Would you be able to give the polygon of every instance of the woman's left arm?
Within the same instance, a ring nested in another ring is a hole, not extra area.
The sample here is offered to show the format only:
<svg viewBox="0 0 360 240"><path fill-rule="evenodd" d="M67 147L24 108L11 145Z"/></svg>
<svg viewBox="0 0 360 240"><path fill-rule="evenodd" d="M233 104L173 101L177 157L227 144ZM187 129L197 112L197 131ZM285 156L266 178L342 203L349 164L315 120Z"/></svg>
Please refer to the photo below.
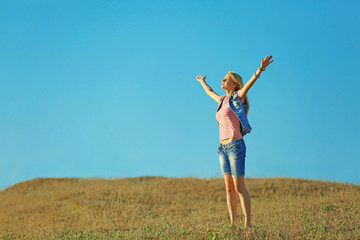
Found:
<svg viewBox="0 0 360 240"><path fill-rule="evenodd" d="M267 66L275 60L270 61L272 57L272 56L267 55L264 61L263 57L262 60L260 67L259 67L256 72L251 78L244 86L239 92L239 97L241 98L245 97L247 93L255 82L259 77L262 71L265 71Z"/></svg>

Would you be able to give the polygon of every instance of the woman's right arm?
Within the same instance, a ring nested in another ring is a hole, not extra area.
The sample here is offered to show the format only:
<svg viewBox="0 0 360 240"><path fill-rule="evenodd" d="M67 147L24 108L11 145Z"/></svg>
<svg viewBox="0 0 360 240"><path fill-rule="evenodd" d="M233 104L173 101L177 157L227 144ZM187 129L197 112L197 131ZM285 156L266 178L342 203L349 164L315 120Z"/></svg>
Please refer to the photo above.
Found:
<svg viewBox="0 0 360 240"><path fill-rule="evenodd" d="M203 78L201 75L199 75L195 78L199 81L203 87L206 93L217 102L220 103L220 100L221 96L214 92L212 88L205 82L206 74Z"/></svg>

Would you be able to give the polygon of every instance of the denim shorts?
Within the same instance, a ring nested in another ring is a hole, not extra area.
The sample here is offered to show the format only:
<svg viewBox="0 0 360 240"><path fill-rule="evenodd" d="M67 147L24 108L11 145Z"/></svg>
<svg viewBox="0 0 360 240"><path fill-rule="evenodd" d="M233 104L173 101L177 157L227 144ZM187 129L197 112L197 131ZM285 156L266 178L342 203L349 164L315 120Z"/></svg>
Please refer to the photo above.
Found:
<svg viewBox="0 0 360 240"><path fill-rule="evenodd" d="M224 144L220 143L218 150L220 164L223 176L225 174L233 174L231 175L235 177L244 176L245 174L245 167L246 147L245 142L243 138Z"/></svg>

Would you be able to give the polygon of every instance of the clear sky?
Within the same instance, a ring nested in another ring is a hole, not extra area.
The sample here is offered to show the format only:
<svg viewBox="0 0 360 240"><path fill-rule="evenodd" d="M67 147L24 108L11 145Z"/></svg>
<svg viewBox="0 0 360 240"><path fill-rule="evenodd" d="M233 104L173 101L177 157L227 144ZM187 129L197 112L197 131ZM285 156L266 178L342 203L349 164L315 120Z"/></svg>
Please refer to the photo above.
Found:
<svg viewBox="0 0 360 240"><path fill-rule="evenodd" d="M49 1L1 0L0 5L0 188L8 187L16 183L40 177L93 177L110 178L144 176L195 177L221 177L217 148L219 144L219 131L215 116L217 103L205 93L201 85L195 78L198 74L207 75L206 81L220 96L226 93L221 87L221 81L229 70L239 73L246 83L268 53L274 60L249 91L250 110L248 118L253 130L244 137L247 148L246 177L291 177L355 183L360 184L360 115L359 100L360 32L359 1L151 1Z"/></svg>

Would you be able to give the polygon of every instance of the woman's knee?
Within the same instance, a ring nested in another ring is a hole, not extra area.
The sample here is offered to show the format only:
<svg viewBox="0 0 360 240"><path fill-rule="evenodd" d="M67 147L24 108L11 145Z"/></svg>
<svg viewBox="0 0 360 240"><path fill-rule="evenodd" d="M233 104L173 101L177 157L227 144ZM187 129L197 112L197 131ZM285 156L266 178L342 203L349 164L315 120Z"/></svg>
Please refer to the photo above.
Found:
<svg viewBox="0 0 360 240"><path fill-rule="evenodd" d="M226 186L226 192L229 193L235 193L236 191L236 190L233 184L230 184Z"/></svg>
<svg viewBox="0 0 360 240"><path fill-rule="evenodd" d="M234 179L234 181L235 191L239 193L240 194L248 193L247 192L247 190L245 185L244 178L242 177L241 177Z"/></svg>
<svg viewBox="0 0 360 240"><path fill-rule="evenodd" d="M242 195L246 193L247 193L247 189L246 189L245 185L239 185L235 186L235 188L236 192Z"/></svg>

